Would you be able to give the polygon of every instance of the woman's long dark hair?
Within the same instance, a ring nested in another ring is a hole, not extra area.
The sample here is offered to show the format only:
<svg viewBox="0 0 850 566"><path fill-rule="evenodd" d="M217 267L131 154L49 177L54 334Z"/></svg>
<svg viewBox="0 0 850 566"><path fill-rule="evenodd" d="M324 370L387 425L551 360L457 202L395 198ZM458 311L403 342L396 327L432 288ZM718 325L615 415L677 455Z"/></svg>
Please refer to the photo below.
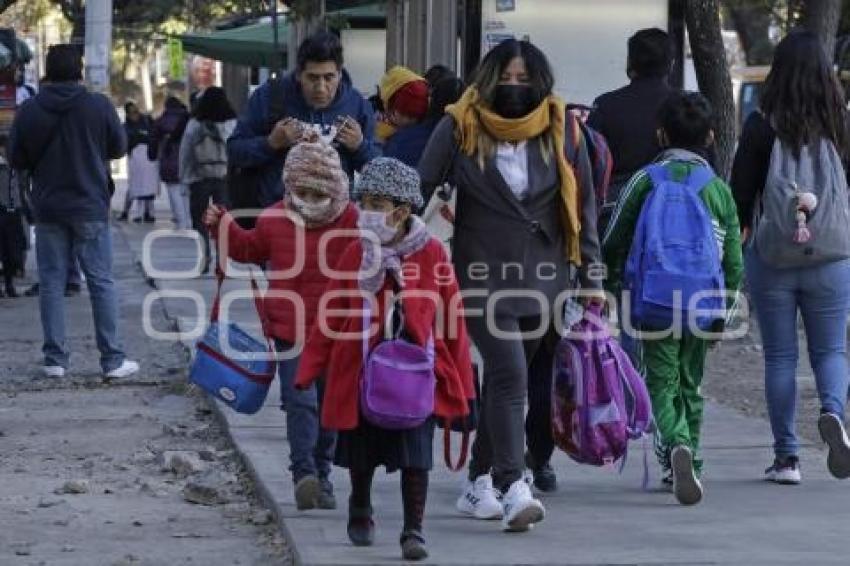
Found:
<svg viewBox="0 0 850 566"><path fill-rule="evenodd" d="M832 141L842 156L848 156L846 124L846 114L843 91L830 62L817 36L809 31L795 31L783 39L776 48L772 66L761 95L761 110L770 121L780 140L788 144L798 156L803 146L824 137Z"/></svg>
<svg viewBox="0 0 850 566"><path fill-rule="evenodd" d="M224 122L228 120L236 118L236 114L229 101L224 90L219 87L208 87L203 93L197 101L193 116L196 120L201 121Z"/></svg>
<svg viewBox="0 0 850 566"><path fill-rule="evenodd" d="M477 88L482 99L487 105L492 106L495 92L495 88L500 81L502 73L512 60L517 57L521 57L525 64L531 87L534 91L537 99L541 100L551 94L554 84L554 76L550 65L546 57L541 50L529 42L523 40L509 39L502 42L488 52L477 68L472 83Z"/></svg>

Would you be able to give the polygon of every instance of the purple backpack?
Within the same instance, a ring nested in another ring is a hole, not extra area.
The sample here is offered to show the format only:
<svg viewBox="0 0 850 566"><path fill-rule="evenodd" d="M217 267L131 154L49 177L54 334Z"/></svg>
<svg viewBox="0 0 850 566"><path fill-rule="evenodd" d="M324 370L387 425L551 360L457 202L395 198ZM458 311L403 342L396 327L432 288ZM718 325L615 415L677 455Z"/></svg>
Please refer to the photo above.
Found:
<svg viewBox="0 0 850 566"><path fill-rule="evenodd" d="M599 307L592 307L581 321L574 325L558 343L553 365L552 400L552 432L556 445L577 462L599 466L612 464L625 458L629 440L639 438L650 430L652 419L651 405L645 383L620 346L610 335Z"/></svg>
<svg viewBox="0 0 850 566"><path fill-rule="evenodd" d="M362 414L367 421L380 428L398 430L415 428L425 422L434 412L436 380L434 371L435 357L433 335L424 348L400 337L403 320L393 338L380 342L370 353L369 348L369 330L371 319L371 308L364 310L363 322L363 366L361 382L360 403ZM392 312L390 308L387 325L391 326Z"/></svg>

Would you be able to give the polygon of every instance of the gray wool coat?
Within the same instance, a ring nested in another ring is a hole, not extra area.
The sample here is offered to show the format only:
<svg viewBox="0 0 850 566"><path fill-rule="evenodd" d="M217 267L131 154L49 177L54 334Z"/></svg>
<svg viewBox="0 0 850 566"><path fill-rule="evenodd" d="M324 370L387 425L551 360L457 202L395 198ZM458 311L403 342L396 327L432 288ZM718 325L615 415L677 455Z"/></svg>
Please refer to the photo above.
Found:
<svg viewBox="0 0 850 566"><path fill-rule="evenodd" d="M601 255L596 225L596 209L590 162L585 147L581 148L576 172L582 204L580 242L582 266L578 269L565 258L561 215L560 184L554 155L545 161L538 138L528 141L529 192L522 201L516 197L497 168L495 158L486 161L483 172L474 156L469 157L460 152L454 133L454 118L446 115L436 127L418 165L426 203L436 187L447 181L458 188L452 258L467 310L489 308L499 317L552 316L558 294L575 287L578 281L584 289L601 289L602 281L591 277L591 266L599 264Z"/></svg>

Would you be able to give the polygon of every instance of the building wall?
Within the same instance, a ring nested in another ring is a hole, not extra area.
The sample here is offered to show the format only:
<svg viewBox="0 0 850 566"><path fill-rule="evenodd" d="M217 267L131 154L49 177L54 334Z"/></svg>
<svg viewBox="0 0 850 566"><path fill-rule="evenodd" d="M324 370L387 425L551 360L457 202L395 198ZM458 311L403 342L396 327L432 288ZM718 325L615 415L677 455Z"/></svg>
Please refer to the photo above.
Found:
<svg viewBox="0 0 850 566"><path fill-rule="evenodd" d="M341 39L344 50L345 66L349 72L356 88L366 96L373 94L385 70L386 60L386 48L387 34L386 30L344 29L341 33Z"/></svg>
<svg viewBox="0 0 850 566"><path fill-rule="evenodd" d="M570 102L589 104L600 94L623 85L628 81L625 72L628 37L640 28L657 27L667 30L668 16L668 0L520 0L482 0L482 55L504 37L512 35L519 39L527 37L547 55L556 77L555 90ZM512 11L497 12L497 4L504 7L515 6Z"/></svg>

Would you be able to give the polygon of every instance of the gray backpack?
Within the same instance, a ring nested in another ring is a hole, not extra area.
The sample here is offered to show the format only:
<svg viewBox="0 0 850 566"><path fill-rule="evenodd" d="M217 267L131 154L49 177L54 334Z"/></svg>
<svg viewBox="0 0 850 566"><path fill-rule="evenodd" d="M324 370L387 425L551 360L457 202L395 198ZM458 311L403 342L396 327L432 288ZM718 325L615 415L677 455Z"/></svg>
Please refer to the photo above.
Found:
<svg viewBox="0 0 850 566"><path fill-rule="evenodd" d="M754 212L753 243L761 259L773 267L782 268L805 267L843 259L850 257L850 204L844 167L834 144L826 138L802 148L799 159L795 157L792 149L777 138L773 146L768 174L764 190ZM806 222L812 237L806 243L794 243L798 196L802 192L814 193L819 201Z"/></svg>
<svg viewBox="0 0 850 566"><path fill-rule="evenodd" d="M224 179L227 174L227 155L226 142L223 138L216 124L209 121L199 123L200 128L199 137L194 146L194 156L196 164L196 171L201 179Z"/></svg>

